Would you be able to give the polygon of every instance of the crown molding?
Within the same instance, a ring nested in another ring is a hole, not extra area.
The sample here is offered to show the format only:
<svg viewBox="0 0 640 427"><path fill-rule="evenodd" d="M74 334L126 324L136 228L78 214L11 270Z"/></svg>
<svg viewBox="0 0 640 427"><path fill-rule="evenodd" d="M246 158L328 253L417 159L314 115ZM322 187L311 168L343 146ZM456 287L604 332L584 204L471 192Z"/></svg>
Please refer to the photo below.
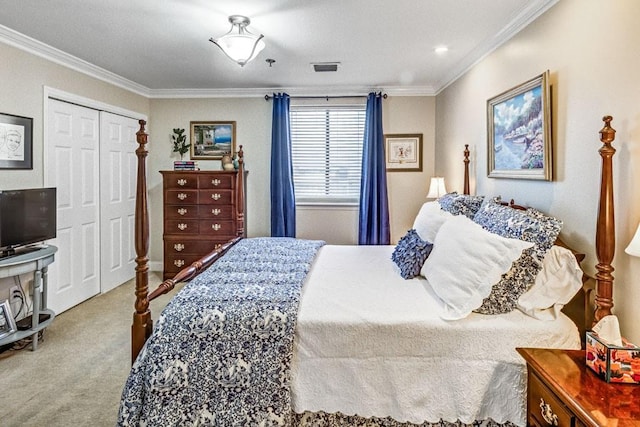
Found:
<svg viewBox="0 0 640 427"><path fill-rule="evenodd" d="M293 96L327 96L336 95L347 96L351 95L358 96L364 95L372 91L379 91L391 96L435 96L462 76L478 63L558 2L560 0L537 0L523 10L506 26L498 34L486 40L454 68L449 78L434 87L430 86L403 87L399 86L377 87L355 87L258 88L200 89L196 88L174 89L151 89L27 36L0 24L0 41L63 66L142 96L153 99L180 98L239 98L262 97L266 94L277 92L286 92Z"/></svg>
<svg viewBox="0 0 640 427"><path fill-rule="evenodd" d="M34 39L0 24L0 42L4 43L58 64L116 86L142 96L149 97L149 88L122 77L118 75L74 56Z"/></svg>
<svg viewBox="0 0 640 427"><path fill-rule="evenodd" d="M432 87L428 86L424 87L398 87L394 86L382 87L338 86L340 87L303 87L251 88L205 89L192 88L186 89L153 89L149 90L148 98L157 99L167 99L174 98L178 99L199 98L248 98L263 97L270 94L284 92L292 96L362 96L372 92L383 92L390 96L434 96L435 92Z"/></svg>
<svg viewBox="0 0 640 427"><path fill-rule="evenodd" d="M536 19L556 4L560 0L539 0L532 3L524 9L499 32L494 36L486 40L473 50L475 51L469 55L455 67L453 71L447 79L440 82L435 92L436 95L453 83L495 50L509 40Z"/></svg>

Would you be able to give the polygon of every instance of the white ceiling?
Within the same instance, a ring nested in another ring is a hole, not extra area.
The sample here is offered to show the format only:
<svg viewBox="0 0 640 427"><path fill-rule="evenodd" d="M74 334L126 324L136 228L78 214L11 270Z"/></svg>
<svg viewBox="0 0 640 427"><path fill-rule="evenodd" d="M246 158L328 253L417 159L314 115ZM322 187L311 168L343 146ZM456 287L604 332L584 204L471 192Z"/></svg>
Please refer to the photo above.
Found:
<svg viewBox="0 0 640 427"><path fill-rule="evenodd" d="M248 96L277 90L309 94L355 93L371 90L382 90L396 94L435 95L458 77L473 64L513 35L558 1L556 0L173 0L3 0L0 10L0 41L22 48L146 96ZM266 47L255 60L242 68L230 60L207 39L225 34L230 26L226 18L233 14L247 15L251 20L250 31L264 35ZM337 73L315 73L309 63L315 62L340 62ZM444 44L450 50L444 54L436 54L433 49ZM276 59L272 67L265 62L267 58Z"/></svg>

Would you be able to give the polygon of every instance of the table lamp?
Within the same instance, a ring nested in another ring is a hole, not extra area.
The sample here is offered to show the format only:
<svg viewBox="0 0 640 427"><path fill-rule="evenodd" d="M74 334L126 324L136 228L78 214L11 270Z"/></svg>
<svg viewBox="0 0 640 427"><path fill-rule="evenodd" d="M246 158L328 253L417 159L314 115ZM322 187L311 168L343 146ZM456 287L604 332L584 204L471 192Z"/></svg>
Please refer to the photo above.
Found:
<svg viewBox="0 0 640 427"><path fill-rule="evenodd" d="M444 177L432 177L430 183L429 191L426 197L427 199L431 198L436 199L442 196L447 193L445 186ZM639 240L640 242L640 237Z"/></svg>
<svg viewBox="0 0 640 427"><path fill-rule="evenodd" d="M626 253L633 256L640 257L640 225L639 225L633 238L625 250Z"/></svg>

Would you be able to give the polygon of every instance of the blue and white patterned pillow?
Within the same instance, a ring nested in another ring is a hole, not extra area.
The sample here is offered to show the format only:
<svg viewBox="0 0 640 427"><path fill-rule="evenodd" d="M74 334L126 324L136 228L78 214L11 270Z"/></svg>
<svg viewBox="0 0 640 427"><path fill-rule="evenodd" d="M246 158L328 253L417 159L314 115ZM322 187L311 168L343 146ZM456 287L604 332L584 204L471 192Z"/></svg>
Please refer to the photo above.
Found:
<svg viewBox="0 0 640 427"><path fill-rule="evenodd" d="M400 239L393 252L391 258L394 263L399 267L401 276L405 279L409 279L419 275L421 268L431 252L434 245L421 239L415 229L410 229L405 236Z"/></svg>
<svg viewBox="0 0 640 427"><path fill-rule="evenodd" d="M560 232L562 225L562 221L531 208L525 211L515 209L501 205L491 200L486 200L472 220L487 230L503 237L514 238L534 243L533 247L524 251L520 258L514 262L511 269L502 276L501 280L492 287L491 294L485 299L480 307L473 311L484 314L497 314L509 312L516 308L519 297L532 286L541 268L542 262L547 251L552 247Z"/></svg>
<svg viewBox="0 0 640 427"><path fill-rule="evenodd" d="M504 237L515 238L533 243L534 247L531 251L538 261L542 262L547 251L552 247L558 236L563 224L561 220L547 215L531 207L525 211L511 208L487 199L472 219L487 230Z"/></svg>
<svg viewBox="0 0 640 427"><path fill-rule="evenodd" d="M454 215L464 215L471 219L473 219L476 213L480 208L484 200L484 196L461 195L456 192L452 192L444 195L437 200L443 210Z"/></svg>

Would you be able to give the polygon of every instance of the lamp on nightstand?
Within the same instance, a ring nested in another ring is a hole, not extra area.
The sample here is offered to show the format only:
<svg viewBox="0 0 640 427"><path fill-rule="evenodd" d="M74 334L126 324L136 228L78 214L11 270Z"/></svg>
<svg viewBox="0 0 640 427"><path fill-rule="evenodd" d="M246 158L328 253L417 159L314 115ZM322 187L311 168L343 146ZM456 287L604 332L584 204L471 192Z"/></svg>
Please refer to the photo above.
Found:
<svg viewBox="0 0 640 427"><path fill-rule="evenodd" d="M633 238L625 250L626 253L633 256L640 257L640 225L639 225Z"/></svg>
<svg viewBox="0 0 640 427"><path fill-rule="evenodd" d="M445 186L444 177L432 177L430 183L429 191L426 197L428 199L432 198L436 199L442 196L447 193Z"/></svg>

